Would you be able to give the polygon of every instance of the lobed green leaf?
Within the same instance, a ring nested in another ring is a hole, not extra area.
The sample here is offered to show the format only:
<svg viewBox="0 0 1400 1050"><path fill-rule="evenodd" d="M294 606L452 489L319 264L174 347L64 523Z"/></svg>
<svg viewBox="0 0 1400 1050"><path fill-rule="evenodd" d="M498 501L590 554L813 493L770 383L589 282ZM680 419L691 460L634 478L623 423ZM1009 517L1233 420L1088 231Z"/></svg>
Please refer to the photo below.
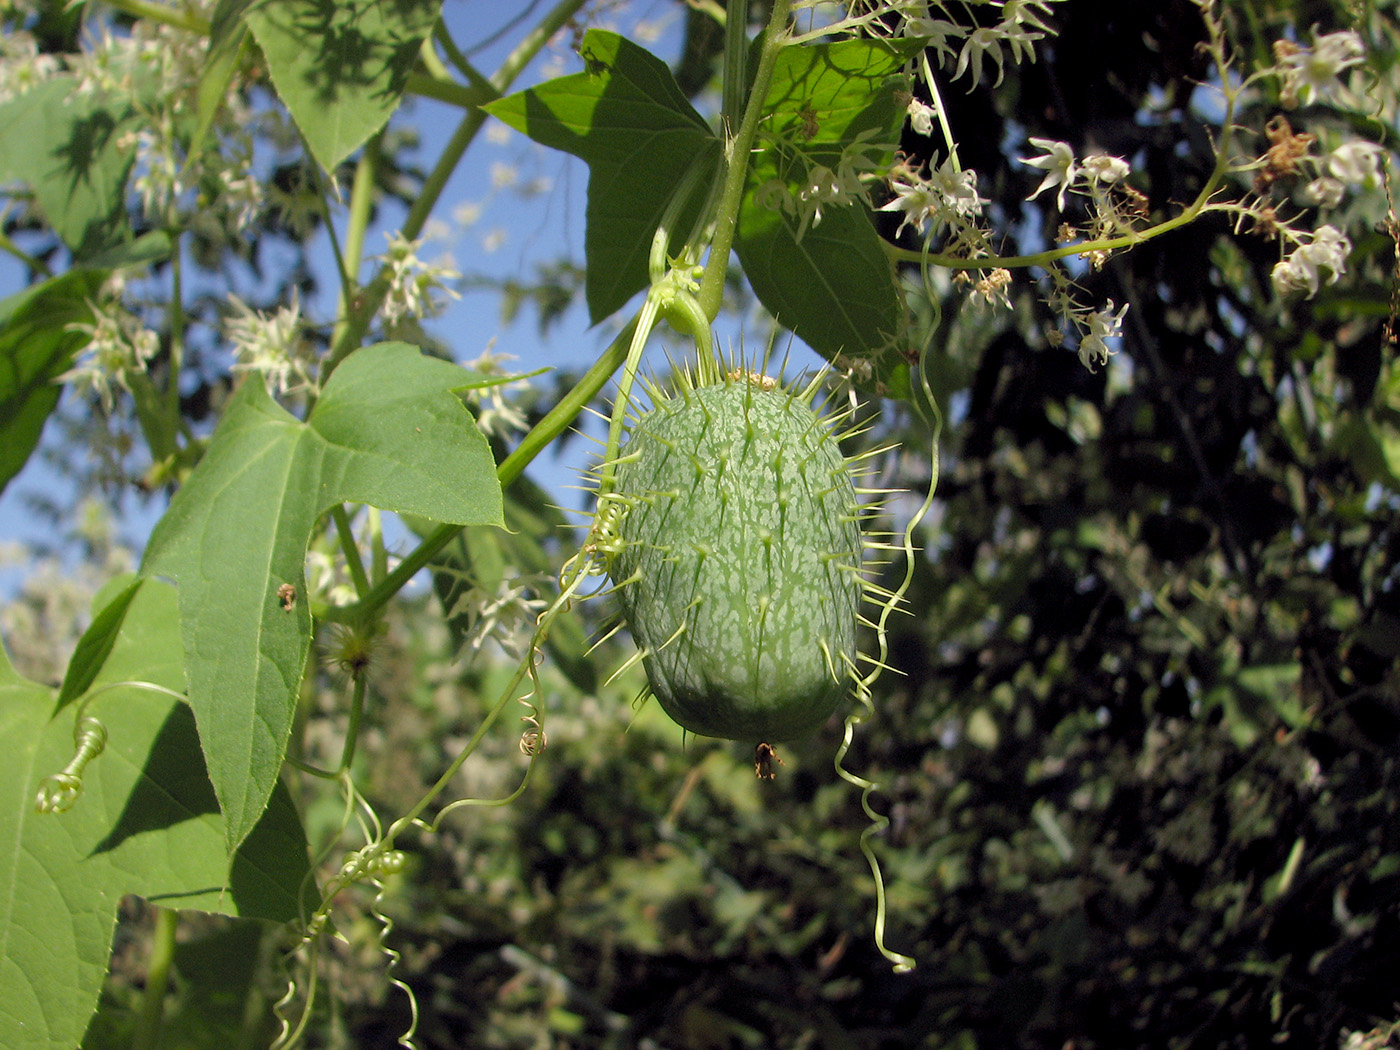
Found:
<svg viewBox="0 0 1400 1050"><path fill-rule="evenodd" d="M152 533L142 572L177 580L190 697L232 851L254 826L276 783L288 741L312 633L307 601L296 600L288 608L278 594L285 584L305 598L304 559L315 522L328 508L347 500L458 524L503 524L501 495L490 450L454 391L481 382L469 372L403 344L381 344L355 353L335 372L306 423L297 420L274 402L260 382L245 382L231 401L205 455Z"/></svg>
<svg viewBox="0 0 1400 1050"><path fill-rule="evenodd" d="M292 920L312 901L306 840L290 796L279 786L262 818L229 865L223 826L189 707L166 693L127 681L178 691L183 685L176 597L171 586L147 580L133 592L130 580L116 580L97 600L99 620L111 600L127 604L121 630L93 683L95 690L84 712L102 720L108 731L107 747L85 768L82 794L69 812L38 814L34 805L41 779L62 769L74 753L74 716L55 713L54 691L21 678L0 646L0 732L10 744L0 775L0 1045L17 1050L68 1050L79 1043L104 980L119 900L130 892L166 907L205 910L281 922Z"/></svg>
<svg viewBox="0 0 1400 1050"><path fill-rule="evenodd" d="M259 0L242 15L267 61L269 75L317 161L330 171L383 126L399 104L420 49L440 14L441 0L338 0L335 4L314 0ZM230 29L217 43L231 39L236 33ZM220 49L212 69L219 69Z"/></svg>
<svg viewBox="0 0 1400 1050"><path fill-rule="evenodd" d="M72 270L61 276L47 280L0 302L0 492L23 467L39 441L45 423L58 402L62 387L54 381L71 367L75 355L88 343L88 335L72 326L92 322L91 298L95 297L106 274L91 270Z"/></svg>
<svg viewBox="0 0 1400 1050"><path fill-rule="evenodd" d="M770 146L751 160L748 192L741 210L735 248L758 298L773 315L826 358L842 353L866 358L891 345L901 330L904 310L895 274L864 208L854 205L824 208L819 222L802 223L799 217L755 203L755 191L773 181L781 182L795 198L817 165L836 170L843 157L862 157L876 168L888 165L904 118L908 81L899 73L909 54L885 41L854 41L786 48L779 54L766 103L765 137ZM877 365L878 378L890 389L905 381L894 379L902 364L888 353Z"/></svg>
<svg viewBox="0 0 1400 1050"><path fill-rule="evenodd" d="M696 164L713 169L719 157L719 143L702 117L688 102L665 63L614 32L589 30L579 51L587 66L584 72L561 77L486 105L485 110L534 140L583 159L590 169L586 215L586 294L591 320L596 323L616 311L648 283L647 261L653 237L676 187ZM702 179L677 223L673 248L687 235L709 187Z"/></svg>

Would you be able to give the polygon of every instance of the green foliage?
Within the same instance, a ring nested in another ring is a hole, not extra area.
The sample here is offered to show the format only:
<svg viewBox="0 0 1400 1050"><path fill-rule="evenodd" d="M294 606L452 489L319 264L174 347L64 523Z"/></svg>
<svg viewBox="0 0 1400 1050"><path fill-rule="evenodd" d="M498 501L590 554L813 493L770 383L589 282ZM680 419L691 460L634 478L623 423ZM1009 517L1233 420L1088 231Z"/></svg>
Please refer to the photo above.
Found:
<svg viewBox="0 0 1400 1050"><path fill-rule="evenodd" d="M348 499L456 524L502 523L499 487L487 445L453 392L478 382L470 373L399 343L366 348L339 368L304 424L273 402L260 381L246 382L231 401L200 463L177 494L149 542L142 571L178 581L191 704L227 828L230 854L253 828L277 782L286 750L310 642L311 622L303 564L315 521L332 506ZM290 601L279 589L291 586Z"/></svg>
<svg viewBox="0 0 1400 1050"><path fill-rule="evenodd" d="M639 46L616 34L590 29L581 50L587 70L556 79L484 106L487 112L544 145L578 156L589 164L585 290L591 318L595 323L613 314L649 282L647 263L654 235L676 188L693 169L709 174L718 159L719 143L707 124L681 92L667 66ZM686 234L698 215L709 183L704 177L684 202L671 231Z"/></svg>
<svg viewBox="0 0 1400 1050"><path fill-rule="evenodd" d="M107 492L138 477L141 499L171 497L136 578L113 578L84 620L64 612L82 581L35 577L5 617L7 640L77 641L56 689L27 681L0 657L0 726L13 756L0 777L0 1042L8 1047L301 1045L931 1047L1313 1046L1373 1050L1394 1039L1400 871L1394 756L1400 743L1400 421L1392 129L1400 35L1382 3L1102 4L1092 0L968 5L821 5L826 26L786 2L689 6L680 76L622 33L587 30L581 0L521 6L514 49L487 75L433 2L219 0L204 7L115 1L115 8L8 5L0 73L0 243L33 285L0 305L0 486L39 451ZM491 116L590 166L584 258L540 262L535 285L501 281L508 311L529 299L557 323L581 284L591 318L619 333L586 372L515 404L517 380L452 365L423 326L456 273L422 261L423 233L473 138ZM829 362L860 424L833 441L730 404L622 454L625 411L656 325L670 323L712 364L713 331L748 295ZM908 613L861 647L883 668L860 732L831 718L856 586L828 561L798 569L780 558L795 481L838 442L892 486L939 497L906 578L898 539L910 501L861 511L816 482L817 558L854 549L857 519L889 516L894 557L869 593L903 593ZM744 734L812 730L760 782L751 750L692 739L649 702L632 639L649 649L651 689L780 702L784 719L744 723ZM523 473L616 377L596 519L576 536ZM459 128L420 172L415 124L388 122L409 92L461 109ZM507 95L549 40L578 39L583 70ZM737 446L746 474L682 516L665 509ZM613 635L594 595L614 554L635 639ZM948 423L931 463L923 424L940 405ZM401 514L418 536L397 550L381 510ZM913 973L889 974L887 940L918 959ZM364 245L386 226L394 248L371 260ZM111 561L91 530L82 554Z"/></svg>
<svg viewBox="0 0 1400 1050"><path fill-rule="evenodd" d="M96 295L104 276L97 271L75 270L35 285L0 302L0 491L21 470L38 443L45 423L57 404L62 388L54 381L65 372L88 340L82 331L71 326L92 323L91 298Z"/></svg>
<svg viewBox="0 0 1400 1050"><path fill-rule="evenodd" d="M393 3L365 0L327 4L312 0L254 0L240 15L261 50L279 96L295 120L314 158L330 171L381 128L401 102L408 78L422 44L440 15L441 0L397 0ZM209 75L213 78L234 61L225 52L238 36L231 16L221 21L221 46ZM216 81L210 80L210 95Z"/></svg>
<svg viewBox="0 0 1400 1050"><path fill-rule="evenodd" d="M69 813L35 813L35 788L41 778L62 769L74 752L73 717L55 710L55 691L22 679L0 652L0 729L12 743L0 787L0 842L6 843L0 868L0 925L5 931L0 969L0 1039L9 1047L72 1047L79 1041L102 985L120 898L130 892L169 907L213 911L283 922L294 919L305 905L308 871L304 836L289 795L281 787L229 867L224 849L226 831L205 768L189 707L171 696L184 685L174 589L147 580L133 596L128 581L117 580L109 590L127 606L121 628L89 689L84 711L110 725L106 747L85 769L81 795ZM98 616L104 634L113 621Z"/></svg>
<svg viewBox="0 0 1400 1050"><path fill-rule="evenodd" d="M901 96L908 96L911 82L900 73L908 57L888 44L856 40L784 50L779 57L764 107L773 115L763 134L767 147L750 164L749 191L740 214L736 250L755 293L771 314L828 359L844 353L871 357L883 379L892 367L888 355L878 355L902 333L904 308L892 268L863 208L846 206L826 209L819 222L807 222L764 201L764 191L775 181L795 197L823 166L829 173L887 166L905 114Z"/></svg>
<svg viewBox="0 0 1400 1050"><path fill-rule="evenodd" d="M124 189L136 155L122 140L141 126L142 117L131 101L111 99L99 91L80 91L77 77L59 76L0 106L0 181L17 180L27 184L56 232L74 253L91 255L130 237Z"/></svg>

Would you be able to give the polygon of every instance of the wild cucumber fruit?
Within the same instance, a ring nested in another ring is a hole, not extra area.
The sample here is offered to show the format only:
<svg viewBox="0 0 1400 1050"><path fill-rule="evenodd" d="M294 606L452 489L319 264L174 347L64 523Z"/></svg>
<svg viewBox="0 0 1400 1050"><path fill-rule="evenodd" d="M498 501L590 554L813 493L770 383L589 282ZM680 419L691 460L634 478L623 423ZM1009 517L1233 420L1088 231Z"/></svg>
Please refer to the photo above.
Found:
<svg viewBox="0 0 1400 1050"><path fill-rule="evenodd" d="M700 735L747 740L789 739L820 727L846 694L855 657L857 617L862 594L861 510L850 470L829 422L810 406L810 391L790 391L763 376L738 370L716 384L683 387L673 398L653 390L655 405L636 421L616 466L613 492L620 507L610 572L618 587L624 615L643 657L651 693L678 724Z"/></svg>

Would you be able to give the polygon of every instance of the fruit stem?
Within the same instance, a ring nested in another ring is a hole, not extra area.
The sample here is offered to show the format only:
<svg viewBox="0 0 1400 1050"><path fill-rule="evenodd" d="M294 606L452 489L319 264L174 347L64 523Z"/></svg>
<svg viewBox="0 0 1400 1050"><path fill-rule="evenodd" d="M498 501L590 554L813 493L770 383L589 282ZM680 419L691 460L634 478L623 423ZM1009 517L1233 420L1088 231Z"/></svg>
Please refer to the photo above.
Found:
<svg viewBox="0 0 1400 1050"><path fill-rule="evenodd" d="M612 491L615 479L616 459L620 449L622 431L643 349L662 309L662 297L668 293L667 284L663 282L653 286L639 312L621 376L618 382L618 392L613 408L598 490L600 498ZM708 325L704 330L708 335Z"/></svg>
<svg viewBox="0 0 1400 1050"><path fill-rule="evenodd" d="M763 32L761 51L743 117L736 132L724 142L727 161L714 235L699 294L699 302L707 317L712 320L717 316L722 302L729 259L737 227L738 216L744 193L750 153L759 127L778 54L784 45L791 0L775 0L768 23ZM734 12L745 5L731 5L731 18L737 17ZM726 64L736 60L732 55L726 54Z"/></svg>

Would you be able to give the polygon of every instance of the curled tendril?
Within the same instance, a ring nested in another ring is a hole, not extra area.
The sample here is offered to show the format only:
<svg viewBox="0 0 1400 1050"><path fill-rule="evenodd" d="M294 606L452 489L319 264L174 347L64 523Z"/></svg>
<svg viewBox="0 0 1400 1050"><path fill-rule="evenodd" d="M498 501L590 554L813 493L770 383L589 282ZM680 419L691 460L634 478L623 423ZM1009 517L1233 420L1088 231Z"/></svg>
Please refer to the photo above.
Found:
<svg viewBox="0 0 1400 1050"><path fill-rule="evenodd" d="M75 754L62 771L44 778L39 787L36 798L36 809L38 813L67 812L75 805L83 790L83 772L88 763L104 750L107 739L107 732L104 725L94 717L82 716L75 723Z"/></svg>
<svg viewBox="0 0 1400 1050"><path fill-rule="evenodd" d="M878 859L870 843L873 837L889 826L889 819L873 809L870 799L878 785L846 769L843 763L852 742L855 728L873 714L872 687L886 665L888 653L887 620L907 592L913 576L915 552L913 534L932 506L939 474L939 441L942 423L941 413L929 385L921 361L916 366L925 403L914 400L915 408L931 427L931 480L924 501L907 522L902 537L905 571L899 584L888 596L875 626L879 652L869 673L862 677L847 657L848 669L855 684L855 695L860 707L845 719L843 740L834 757L834 770L844 780L861 790L860 804L869 823L860 835L859 846L871 869L876 891L875 944L881 954L893 964L895 972L906 972L914 968L915 960L887 947L884 940L887 910L885 887Z"/></svg>
<svg viewBox="0 0 1400 1050"><path fill-rule="evenodd" d="M565 563L560 575L563 590L571 597L577 589L577 583L588 577L606 575L611 557L620 551L621 544L618 538L618 527L627 510L627 502L613 493L601 491L597 497L594 519L581 549Z"/></svg>
<svg viewBox="0 0 1400 1050"><path fill-rule="evenodd" d="M390 984L402 991L408 1000L410 1015L408 1027L396 1040L397 1044L410 1050L415 1050L416 1044L414 1040L419 1021L419 1009L416 996L408 984L394 974L402 962L402 954L387 943L394 926L392 919L383 911L384 887L378 880L373 883L378 891L370 904L369 911L378 924L377 942L380 953L389 960L385 973Z"/></svg>

